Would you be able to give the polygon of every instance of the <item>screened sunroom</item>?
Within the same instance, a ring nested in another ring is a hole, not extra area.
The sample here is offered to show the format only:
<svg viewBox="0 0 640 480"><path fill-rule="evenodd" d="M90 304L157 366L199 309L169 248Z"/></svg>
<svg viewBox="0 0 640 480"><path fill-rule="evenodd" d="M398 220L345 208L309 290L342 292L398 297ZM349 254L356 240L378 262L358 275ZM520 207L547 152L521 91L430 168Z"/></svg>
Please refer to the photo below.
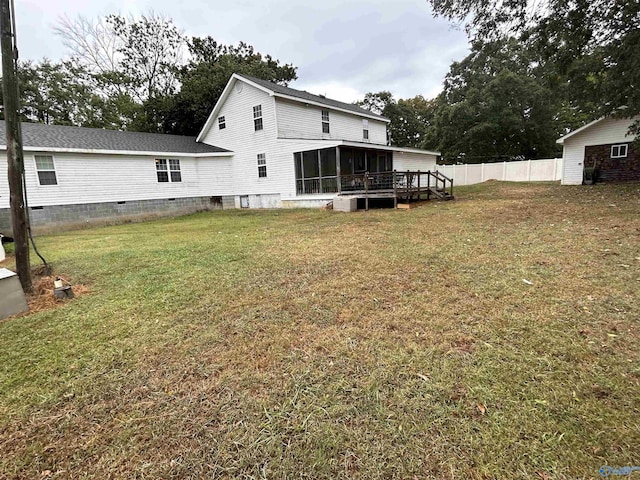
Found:
<svg viewBox="0 0 640 480"><path fill-rule="evenodd" d="M390 173L393 169L393 152L379 149L341 146L329 148L312 150L294 153L296 181L296 190L298 195L313 194L338 193L345 191L354 191L359 190L365 173L373 174ZM383 187L382 183L378 186Z"/></svg>

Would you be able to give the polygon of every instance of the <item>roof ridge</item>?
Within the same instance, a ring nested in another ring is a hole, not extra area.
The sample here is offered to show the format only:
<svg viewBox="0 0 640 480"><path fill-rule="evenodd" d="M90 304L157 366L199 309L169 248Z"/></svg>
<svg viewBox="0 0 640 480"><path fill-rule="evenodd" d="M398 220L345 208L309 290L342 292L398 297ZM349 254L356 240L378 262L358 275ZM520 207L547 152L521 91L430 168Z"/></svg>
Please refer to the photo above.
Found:
<svg viewBox="0 0 640 480"><path fill-rule="evenodd" d="M193 138L195 142L196 135L184 135L167 133L153 132L148 132L133 130L124 130L96 127L92 127L73 125L49 124L37 122L20 121L21 125L29 125L27 126L35 125L50 128L63 128L82 129L94 131L109 132L113 132L125 134L150 135L168 136L180 138ZM0 124L4 125L6 120L0 119Z"/></svg>
<svg viewBox="0 0 640 480"><path fill-rule="evenodd" d="M306 100L315 101L329 107L344 109L358 115L367 116L383 120L390 120L385 117L374 112L367 110L356 104L330 98L326 96L312 93L305 90L296 89L288 86L281 85L271 81L240 73L236 73L236 75L250 81L257 83L263 87L268 89L277 94L292 96L302 101Z"/></svg>

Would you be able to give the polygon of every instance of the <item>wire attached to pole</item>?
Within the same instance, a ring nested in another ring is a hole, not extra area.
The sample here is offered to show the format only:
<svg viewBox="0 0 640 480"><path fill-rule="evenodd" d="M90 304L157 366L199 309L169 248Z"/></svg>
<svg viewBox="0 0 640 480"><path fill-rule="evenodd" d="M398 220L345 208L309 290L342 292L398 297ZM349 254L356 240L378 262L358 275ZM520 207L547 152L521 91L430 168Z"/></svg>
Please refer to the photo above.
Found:
<svg viewBox="0 0 640 480"><path fill-rule="evenodd" d="M25 214L27 231L28 236L36 255L40 258L44 265L45 269L45 275L51 275L51 268L47 261L40 253L35 242L32 232L30 220L25 172L23 167L21 174L23 189ZM14 0L11 0L11 11L10 13L12 25L13 47L13 56L14 70L16 74L16 85L18 104L19 107L20 95L20 84L18 62L17 34L15 20L15 11ZM20 117L18 115L17 130L19 140L19 144L22 145L22 130Z"/></svg>

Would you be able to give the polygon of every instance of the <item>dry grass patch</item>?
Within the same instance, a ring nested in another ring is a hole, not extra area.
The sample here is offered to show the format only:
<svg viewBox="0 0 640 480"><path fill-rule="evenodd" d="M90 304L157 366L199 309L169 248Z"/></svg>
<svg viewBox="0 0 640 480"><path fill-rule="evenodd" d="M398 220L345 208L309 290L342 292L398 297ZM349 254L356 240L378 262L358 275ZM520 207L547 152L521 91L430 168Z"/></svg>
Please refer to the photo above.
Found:
<svg viewBox="0 0 640 480"><path fill-rule="evenodd" d="M41 239L52 260L78 282L92 285L92 293L54 311L43 312L2 324L0 344L0 470L9 478L33 478L48 470L53 478L536 478L595 478L601 465L635 465L640 436L639 280L640 250L639 189L637 185L574 188L548 184L491 184L459 189L457 202L433 203L404 212L384 210L346 214L323 211L217 212L154 222L80 231Z"/></svg>

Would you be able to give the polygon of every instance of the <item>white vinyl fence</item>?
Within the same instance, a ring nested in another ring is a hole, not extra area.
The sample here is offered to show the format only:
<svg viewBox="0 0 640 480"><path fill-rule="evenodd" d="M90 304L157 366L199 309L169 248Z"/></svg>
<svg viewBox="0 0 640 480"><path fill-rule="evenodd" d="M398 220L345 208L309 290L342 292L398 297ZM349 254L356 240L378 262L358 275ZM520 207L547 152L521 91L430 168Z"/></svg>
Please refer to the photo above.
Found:
<svg viewBox="0 0 640 480"><path fill-rule="evenodd" d="M561 180L562 170L562 157L550 159L530 160L494 163L451 165L436 165L437 170L446 176L454 180L454 185L470 185L484 182L491 179L505 181L525 182L542 181L552 181Z"/></svg>

